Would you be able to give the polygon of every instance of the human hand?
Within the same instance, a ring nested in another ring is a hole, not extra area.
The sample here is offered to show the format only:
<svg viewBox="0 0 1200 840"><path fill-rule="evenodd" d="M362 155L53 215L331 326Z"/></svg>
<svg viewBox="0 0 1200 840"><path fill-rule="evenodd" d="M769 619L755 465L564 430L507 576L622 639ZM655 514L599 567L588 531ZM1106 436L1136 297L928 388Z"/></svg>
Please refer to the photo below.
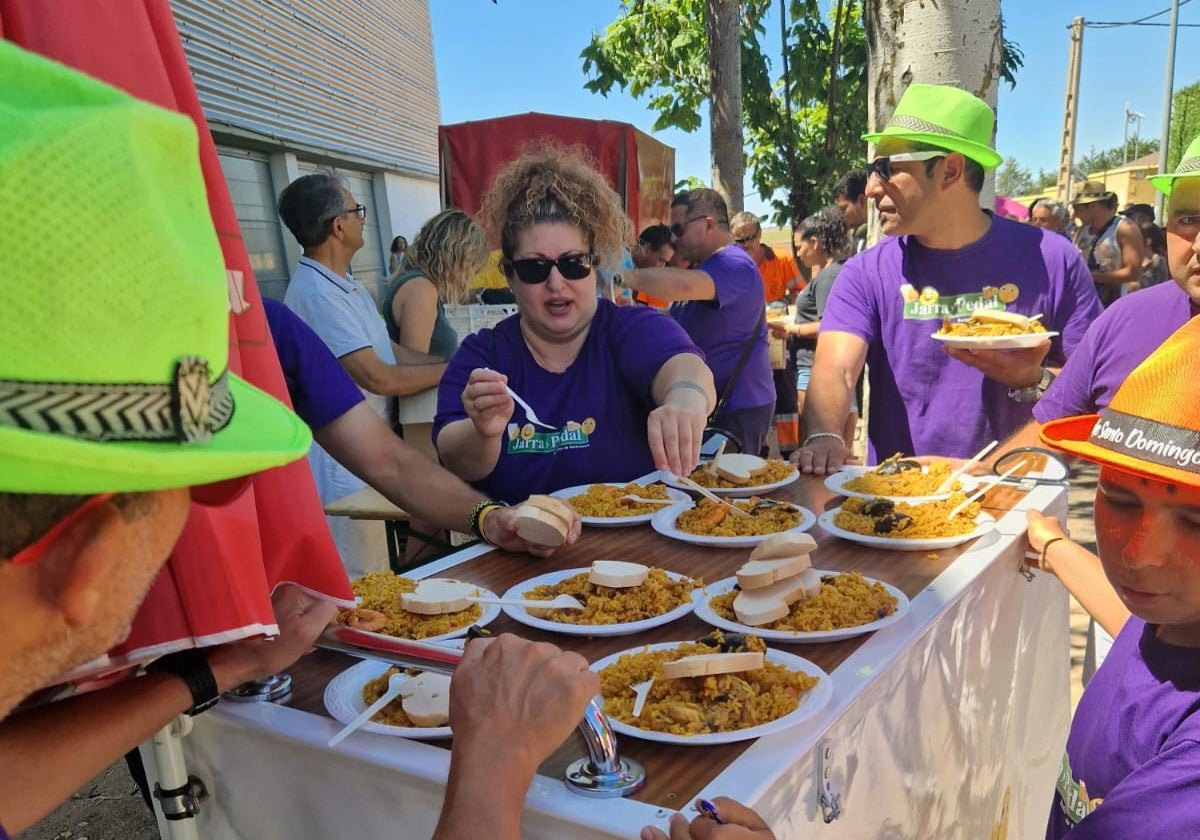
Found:
<svg viewBox="0 0 1200 840"><path fill-rule="evenodd" d="M1054 539L1069 539L1061 523L1057 517L1047 516L1036 510L1030 509L1026 511L1028 524L1027 537L1031 549L1027 557L1031 560L1030 564L1042 570L1041 560L1047 544ZM1043 569L1049 572L1053 569Z"/></svg>
<svg viewBox="0 0 1200 840"><path fill-rule="evenodd" d="M797 465L802 473L821 475L834 472L844 464L855 462L849 449L840 437L823 436L813 438L798 449L790 457L791 462Z"/></svg>
<svg viewBox="0 0 1200 840"><path fill-rule="evenodd" d="M962 349L943 346L944 351L957 360L977 369L987 377L1002 383L1011 389L1026 387L1038 383L1041 377L1043 364L1052 344L1047 337L1032 347L1012 350L982 349Z"/></svg>
<svg viewBox="0 0 1200 840"><path fill-rule="evenodd" d="M775 840L775 835L756 812L732 799L725 797L716 797L713 803L725 824L721 825L707 815L701 814L689 822L684 815L677 813L670 818L670 836L651 825L643 828L640 834L640 840Z"/></svg>
<svg viewBox="0 0 1200 840"><path fill-rule="evenodd" d="M788 337L789 332L787 324L782 322L774 322L768 321L767 324L769 332L773 337L784 339Z"/></svg>
<svg viewBox="0 0 1200 840"><path fill-rule="evenodd" d="M538 765L558 747L578 725L590 700L599 692L599 679L582 656L545 643L535 643L507 634L491 639L470 640L450 686L450 725L454 733L453 748L455 762L479 762L505 768L505 773L533 775Z"/></svg>
<svg viewBox="0 0 1200 840"><path fill-rule="evenodd" d="M491 544L508 551L527 553L539 557L547 557L554 553L557 547L541 546L527 541L517 535L516 528L517 506L510 506L493 510L485 519L483 525L484 538ZM578 512L568 504L563 505L570 510L572 519L571 526L564 540L563 546L569 546L575 543L581 534L582 523Z"/></svg>
<svg viewBox="0 0 1200 840"><path fill-rule="evenodd" d="M329 601L315 597L294 584L280 584L272 594L271 598L279 633L274 639L253 639L231 643L212 648L208 655L208 661L220 690L224 691L251 680L262 679L288 667L304 654L311 650L313 642L334 617L338 608Z"/></svg>
<svg viewBox="0 0 1200 840"><path fill-rule="evenodd" d="M671 401L653 410L648 416L647 425L648 442L656 469L665 470L678 475L688 476L699 462L700 448L707 419L707 400L703 395L690 390L680 388L671 392Z"/></svg>
<svg viewBox="0 0 1200 840"><path fill-rule="evenodd" d="M501 373L483 368L478 368L471 371L467 384L462 395L462 405L477 432L484 438L496 438L502 435L515 410L515 403L506 391L507 377Z"/></svg>

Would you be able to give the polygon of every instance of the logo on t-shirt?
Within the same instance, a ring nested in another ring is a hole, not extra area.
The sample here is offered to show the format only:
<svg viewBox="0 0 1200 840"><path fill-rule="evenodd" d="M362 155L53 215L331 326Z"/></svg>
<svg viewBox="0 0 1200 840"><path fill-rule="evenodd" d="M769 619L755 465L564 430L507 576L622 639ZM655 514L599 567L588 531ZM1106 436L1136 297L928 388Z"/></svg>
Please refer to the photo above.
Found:
<svg viewBox="0 0 1200 840"><path fill-rule="evenodd" d="M1082 780L1076 780L1070 766L1069 757L1064 750L1062 765L1056 786L1060 804L1065 816L1073 826L1094 811L1103 801L1103 797L1089 798L1086 783Z"/></svg>
<svg viewBox="0 0 1200 840"><path fill-rule="evenodd" d="M968 316L977 309L988 309L1005 310L1008 304L1014 302L1019 297L1019 289L1015 284L1007 283L1000 286L984 286L979 293L968 293L943 297L933 286L927 286L919 291L910 284L900 285L899 290L904 302L904 319L909 320L936 320Z"/></svg>
<svg viewBox="0 0 1200 840"><path fill-rule="evenodd" d="M507 453L512 454L545 454L567 449L588 447L589 443L588 438L596 430L596 420L592 417L587 417L582 422L570 421L562 428L555 430L539 431L530 422L523 425L515 423L508 424L508 438Z"/></svg>

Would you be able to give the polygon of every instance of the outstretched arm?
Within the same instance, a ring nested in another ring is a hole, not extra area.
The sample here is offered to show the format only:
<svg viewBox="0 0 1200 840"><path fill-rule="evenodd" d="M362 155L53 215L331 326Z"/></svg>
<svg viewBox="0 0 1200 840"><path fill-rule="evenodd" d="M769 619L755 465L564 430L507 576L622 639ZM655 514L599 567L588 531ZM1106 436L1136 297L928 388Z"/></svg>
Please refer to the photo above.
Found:
<svg viewBox="0 0 1200 840"><path fill-rule="evenodd" d="M850 456L849 444L841 436L847 420L856 382L864 367L868 344L858 336L848 332L830 331L820 335L804 406L803 424L809 435L791 459L799 465L802 472L820 475L837 470Z"/></svg>

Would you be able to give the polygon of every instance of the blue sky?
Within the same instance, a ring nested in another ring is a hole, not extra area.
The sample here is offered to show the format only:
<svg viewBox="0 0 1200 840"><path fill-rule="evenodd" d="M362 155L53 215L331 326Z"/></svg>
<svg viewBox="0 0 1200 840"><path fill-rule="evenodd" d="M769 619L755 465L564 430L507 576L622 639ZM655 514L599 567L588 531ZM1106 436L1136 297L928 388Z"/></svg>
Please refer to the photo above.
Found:
<svg viewBox="0 0 1200 840"><path fill-rule="evenodd" d="M444 0L429 0L443 122L450 123L530 111L626 121L648 132L655 116L643 103L617 90L605 98L587 91L579 53L592 37L618 16L619 0ZM999 92L997 148L1032 170L1056 168L1067 70L1068 26L1076 15L1091 21L1129 21L1170 7L1170 0L1002 0L1008 37L1018 43L1026 57L1014 91L1002 84ZM1076 155L1121 144L1124 133L1124 104L1146 116L1140 123L1142 137L1158 137L1162 113L1167 31L1165 27L1086 28L1084 39ZM676 176L710 177L707 125L693 134L671 129L655 136L676 149ZM1181 27L1175 67L1175 89L1200 80L1200 50L1184 48L1200 39L1200 30ZM1200 1L1181 5L1179 23L1200 24ZM760 212L766 207L748 185L747 209ZM1152 21L1166 23L1170 15L1163 14Z"/></svg>

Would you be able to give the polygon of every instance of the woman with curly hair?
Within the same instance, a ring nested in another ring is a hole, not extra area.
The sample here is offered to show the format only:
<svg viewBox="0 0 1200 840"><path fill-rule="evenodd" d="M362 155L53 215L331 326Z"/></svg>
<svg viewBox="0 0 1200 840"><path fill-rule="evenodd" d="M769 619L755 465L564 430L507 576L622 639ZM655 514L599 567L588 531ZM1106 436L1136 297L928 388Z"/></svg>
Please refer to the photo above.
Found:
<svg viewBox="0 0 1200 840"><path fill-rule="evenodd" d="M830 293L846 258L853 253L854 241L840 209L835 206L828 206L803 220L794 232L794 243L798 259L813 272L813 279L797 297L794 322L785 324L771 324L771 332L780 337L791 337L796 348L797 400L800 417L800 440L805 438L803 410L821 322ZM844 440L852 440L858 417L858 407L852 403L845 430Z"/></svg>
<svg viewBox="0 0 1200 840"><path fill-rule="evenodd" d="M518 305L519 313L466 339L452 358L440 385L434 438L445 466L495 498L510 501L572 485L605 481L628 481L657 468L687 474L697 463L702 432L715 398L712 376L695 345L672 320L646 307L619 307L597 296L597 266L618 266L631 228L617 195L579 150L549 147L528 153L504 167L483 199L480 219L493 244L502 250L501 266ZM528 401L542 422L538 427L508 394L506 384Z"/></svg>
<svg viewBox="0 0 1200 840"><path fill-rule="evenodd" d="M390 338L399 345L417 352L448 358L458 346L458 336L445 315L444 306L447 302L456 304L469 302L468 284L487 261L488 251L483 230L466 214L457 208L439 212L424 224L405 253L400 269L389 278L390 284L382 309Z"/></svg>

